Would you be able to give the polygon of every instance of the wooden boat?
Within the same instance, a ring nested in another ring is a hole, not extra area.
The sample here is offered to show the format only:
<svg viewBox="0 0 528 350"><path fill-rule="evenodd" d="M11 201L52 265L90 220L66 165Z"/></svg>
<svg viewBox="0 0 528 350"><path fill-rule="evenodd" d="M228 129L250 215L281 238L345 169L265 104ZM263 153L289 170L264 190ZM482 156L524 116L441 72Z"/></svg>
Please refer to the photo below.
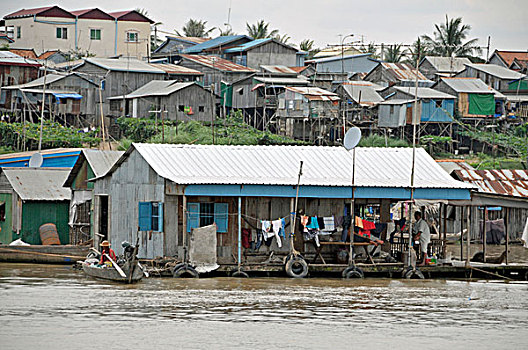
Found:
<svg viewBox="0 0 528 350"><path fill-rule="evenodd" d="M66 245L36 245L20 246L0 245L0 262L33 263L56 264L75 264L77 261L85 259L85 258L89 252L89 247Z"/></svg>
<svg viewBox="0 0 528 350"><path fill-rule="evenodd" d="M109 267L105 266L99 267L97 263L93 264L94 260L92 259L88 259L82 263L82 267L85 274L91 277L114 281L116 282L129 283L129 282L134 283L140 281L143 277L144 273L140 266L135 262L136 265L132 274L131 280L128 275L129 271L129 262L127 262L121 267L123 271L127 276L123 278L114 267Z"/></svg>

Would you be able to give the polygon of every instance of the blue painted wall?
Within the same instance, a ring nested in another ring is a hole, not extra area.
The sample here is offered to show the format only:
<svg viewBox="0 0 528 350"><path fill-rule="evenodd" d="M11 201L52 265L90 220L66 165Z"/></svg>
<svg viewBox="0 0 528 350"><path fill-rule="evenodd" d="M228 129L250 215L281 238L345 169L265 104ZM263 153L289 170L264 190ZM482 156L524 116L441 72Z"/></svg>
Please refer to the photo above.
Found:
<svg viewBox="0 0 528 350"><path fill-rule="evenodd" d="M255 197L259 196L266 197L284 197L293 198L296 194L296 186L248 185L188 185L185 190L185 195L190 196L230 196ZM352 191L350 187L320 186L301 186L299 192L299 197L306 198L351 198ZM410 199L410 189L406 188L392 188L360 187L355 190L356 198L403 199ZM462 200L470 199L470 194L469 190L461 189L446 189L416 188L415 193L415 199L439 199Z"/></svg>
<svg viewBox="0 0 528 350"><path fill-rule="evenodd" d="M454 100L442 100L441 108L436 106L436 99L428 99L426 100L421 100L422 113L421 114L421 122L452 122L450 115L453 115L454 111Z"/></svg>

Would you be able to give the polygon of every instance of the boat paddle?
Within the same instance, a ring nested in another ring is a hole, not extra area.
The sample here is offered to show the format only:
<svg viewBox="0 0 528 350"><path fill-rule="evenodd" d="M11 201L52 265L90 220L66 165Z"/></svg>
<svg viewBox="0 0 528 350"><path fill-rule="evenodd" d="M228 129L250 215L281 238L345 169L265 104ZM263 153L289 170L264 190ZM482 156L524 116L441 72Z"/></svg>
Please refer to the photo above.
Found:
<svg viewBox="0 0 528 350"><path fill-rule="evenodd" d="M142 266L138 261L137 263L138 265L143 272L144 276L148 278L149 277L149 273L146 270L144 266Z"/></svg>
<svg viewBox="0 0 528 350"><path fill-rule="evenodd" d="M105 257L109 260L120 275L120 276L125 278L127 277L123 270L119 267L117 263L115 262L114 261L109 255L105 253Z"/></svg>

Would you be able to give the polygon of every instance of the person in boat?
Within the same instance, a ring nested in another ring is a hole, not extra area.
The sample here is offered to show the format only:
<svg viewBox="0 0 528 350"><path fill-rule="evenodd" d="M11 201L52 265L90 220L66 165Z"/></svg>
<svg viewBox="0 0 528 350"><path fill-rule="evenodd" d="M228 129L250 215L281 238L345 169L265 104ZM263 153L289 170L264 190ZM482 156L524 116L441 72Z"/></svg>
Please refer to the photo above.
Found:
<svg viewBox="0 0 528 350"><path fill-rule="evenodd" d="M116 256L114 251L110 248L111 244L106 240L104 240L100 245L102 249L101 253L100 264L101 265L103 265L107 263L111 266L112 264L108 258L107 255L115 262L116 260Z"/></svg>
<svg viewBox="0 0 528 350"><path fill-rule="evenodd" d="M420 265L424 267L427 256L427 248L430 241L430 230L429 226L426 221L422 217L422 212L416 211L414 215L416 221L413 227L413 241L419 241L419 258L422 258Z"/></svg>

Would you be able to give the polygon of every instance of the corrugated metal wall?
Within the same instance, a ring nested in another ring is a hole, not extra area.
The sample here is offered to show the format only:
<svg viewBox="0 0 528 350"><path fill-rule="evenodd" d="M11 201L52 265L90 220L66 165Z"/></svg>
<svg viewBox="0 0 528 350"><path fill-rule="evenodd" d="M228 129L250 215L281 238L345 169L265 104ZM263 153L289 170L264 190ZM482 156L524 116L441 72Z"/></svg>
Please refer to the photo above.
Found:
<svg viewBox="0 0 528 350"><path fill-rule="evenodd" d="M69 228L68 224L69 212L69 201L56 202L42 201L27 201L23 203L22 212L22 228L19 237L15 233L13 236L14 239L21 238L24 242L35 245L41 244L39 232L39 227L44 224L49 223L54 223L57 227L61 244L69 244Z"/></svg>

